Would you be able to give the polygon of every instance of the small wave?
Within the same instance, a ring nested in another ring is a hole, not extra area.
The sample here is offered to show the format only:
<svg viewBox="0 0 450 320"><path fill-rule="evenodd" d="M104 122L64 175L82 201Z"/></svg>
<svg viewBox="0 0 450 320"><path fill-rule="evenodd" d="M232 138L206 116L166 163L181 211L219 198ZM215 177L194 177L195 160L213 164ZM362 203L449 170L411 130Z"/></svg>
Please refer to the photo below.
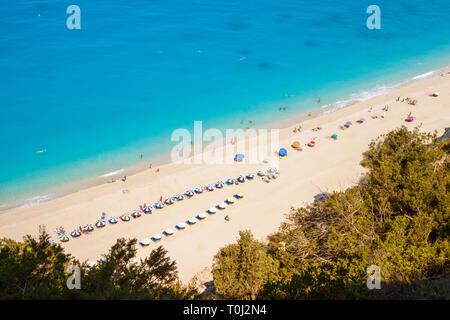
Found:
<svg viewBox="0 0 450 320"><path fill-rule="evenodd" d="M99 177L107 177L116 175L122 172L124 172L124 169L120 169L109 173L107 173Z"/></svg>
<svg viewBox="0 0 450 320"><path fill-rule="evenodd" d="M434 76L435 72L431 71L414 77L411 79L415 80L425 78L429 78L433 76Z"/></svg>
<svg viewBox="0 0 450 320"><path fill-rule="evenodd" d="M48 195L44 195L32 197L25 200L23 204L17 207L18 208L23 208L32 206L45 202L49 201L55 198L55 196L51 194L46 194Z"/></svg>

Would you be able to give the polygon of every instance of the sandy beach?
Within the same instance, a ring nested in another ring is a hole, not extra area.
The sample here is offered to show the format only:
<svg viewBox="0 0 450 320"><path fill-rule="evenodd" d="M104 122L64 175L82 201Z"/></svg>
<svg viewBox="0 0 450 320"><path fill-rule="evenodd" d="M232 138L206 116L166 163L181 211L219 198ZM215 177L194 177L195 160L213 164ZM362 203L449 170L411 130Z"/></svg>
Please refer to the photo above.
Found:
<svg viewBox="0 0 450 320"><path fill-rule="evenodd" d="M55 230L59 226L63 226L68 233L88 223L93 224L100 218L102 212L106 212L107 217L130 213L144 203L153 205L162 195L164 199L197 187L267 168L275 165L280 172L278 179L265 183L259 177L238 185L231 185L212 192L205 192L142 216L136 219L107 226L62 244L65 249L79 259L93 261L98 260L119 237L143 239L151 236L201 213L240 191L246 195L227 208L181 231L177 230L171 237L164 236L160 241L138 249L139 258L145 256L158 245L162 245L168 250L169 256L177 262L181 280L186 283L197 273L211 265L213 257L221 247L235 241L240 230L250 229L257 239L264 240L267 235L275 231L291 208L301 206L312 201L314 194L325 191L342 190L357 182L364 169L359 165L362 152L366 150L370 141L380 135L403 125L412 128L422 124L419 130L427 132L437 131L439 136L450 123L450 73L448 69L444 75L413 83L387 94L314 118L301 121L302 131L294 133L292 125L280 130L280 146L288 150L288 158L280 160L278 164L260 164L238 163L218 165L184 164L171 163L143 171L127 177L126 182L107 183L85 189L45 203L0 214L0 236L21 240L24 234L37 235L41 224L58 241ZM294 140L299 140L304 151L296 151L290 147ZM407 97L419 100L415 106L400 100ZM352 121L354 125L344 130L338 128L347 121ZM410 113L417 118L410 124L404 120ZM314 138L317 145L313 148L305 145ZM329 138L334 132L340 136L336 141ZM432 92L440 92L439 97L430 97ZM355 122L362 117L366 119L361 125ZM223 219L227 213L232 219L228 222ZM321 131L311 131L320 125ZM389 111L381 110L389 104ZM249 150L235 150L244 153Z"/></svg>

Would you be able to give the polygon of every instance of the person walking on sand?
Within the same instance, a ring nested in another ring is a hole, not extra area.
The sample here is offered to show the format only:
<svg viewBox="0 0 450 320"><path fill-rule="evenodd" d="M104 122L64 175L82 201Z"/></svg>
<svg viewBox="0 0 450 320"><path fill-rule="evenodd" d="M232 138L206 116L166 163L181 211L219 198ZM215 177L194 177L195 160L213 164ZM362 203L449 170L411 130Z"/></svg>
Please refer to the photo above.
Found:
<svg viewBox="0 0 450 320"><path fill-rule="evenodd" d="M160 198L160 202L162 202L163 197L161 195Z"/></svg>

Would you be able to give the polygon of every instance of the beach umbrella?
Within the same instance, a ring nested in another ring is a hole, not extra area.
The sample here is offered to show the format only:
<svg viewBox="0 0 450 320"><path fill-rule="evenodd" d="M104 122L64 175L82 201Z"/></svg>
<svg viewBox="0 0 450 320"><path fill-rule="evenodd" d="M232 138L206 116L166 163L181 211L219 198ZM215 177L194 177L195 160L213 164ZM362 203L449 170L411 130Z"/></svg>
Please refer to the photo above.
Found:
<svg viewBox="0 0 450 320"><path fill-rule="evenodd" d="M105 226L106 224L107 223L103 220L98 220L95 225L97 228L101 228Z"/></svg>
<svg viewBox="0 0 450 320"><path fill-rule="evenodd" d="M241 192L237 194L238 198L243 198L244 197L244 193Z"/></svg>
<svg viewBox="0 0 450 320"><path fill-rule="evenodd" d="M205 219L207 216L207 214L205 213L201 213L197 216L201 219Z"/></svg>
<svg viewBox="0 0 450 320"><path fill-rule="evenodd" d="M141 216L142 214L140 211L136 210L130 215L134 218L137 218Z"/></svg>
<svg viewBox="0 0 450 320"><path fill-rule="evenodd" d="M208 212L211 214L213 214L217 212L217 209L215 207L211 207L213 208L208 209Z"/></svg>
<svg viewBox="0 0 450 320"><path fill-rule="evenodd" d="M439 92L435 92L432 94L433 97L437 97L441 94Z"/></svg>
<svg viewBox="0 0 450 320"><path fill-rule="evenodd" d="M90 232L94 230L95 229L91 226L93 225L88 224L86 225L85 225L83 229L86 231Z"/></svg>
<svg viewBox="0 0 450 320"><path fill-rule="evenodd" d="M259 170L258 172L258 176L265 176L266 175L266 171L264 170Z"/></svg>
<svg viewBox="0 0 450 320"><path fill-rule="evenodd" d="M201 193L205 190L204 189L203 187L199 187L194 190L196 193Z"/></svg>
<svg viewBox="0 0 450 320"><path fill-rule="evenodd" d="M218 181L215 185L216 188L222 188L224 185L225 184L221 181Z"/></svg>
<svg viewBox="0 0 450 320"><path fill-rule="evenodd" d="M277 169L273 167L271 167L267 170L269 173L273 173L277 172Z"/></svg>
<svg viewBox="0 0 450 320"><path fill-rule="evenodd" d="M195 218L191 218L188 220L189 224L195 224L197 222Z"/></svg>
<svg viewBox="0 0 450 320"><path fill-rule="evenodd" d="M245 177L249 180L250 180L254 178L255 174L251 173L250 173Z"/></svg>
<svg viewBox="0 0 450 320"><path fill-rule="evenodd" d="M49 240L49 243L53 245L57 245L57 243L53 240Z"/></svg>
<svg viewBox="0 0 450 320"><path fill-rule="evenodd" d="M171 198L166 198L164 202L169 205L173 204L174 202L175 201Z"/></svg>
<svg viewBox="0 0 450 320"><path fill-rule="evenodd" d="M315 146L315 140L314 142L313 140L309 142L308 145L308 146L313 147Z"/></svg>
<svg viewBox="0 0 450 320"><path fill-rule="evenodd" d="M143 211L146 215L147 214L152 212L152 210L150 206L145 206L147 207L144 207Z"/></svg>
<svg viewBox="0 0 450 320"><path fill-rule="evenodd" d="M301 146L299 141L295 141L292 143L292 147L297 149L301 147L299 146Z"/></svg>
<svg viewBox="0 0 450 320"><path fill-rule="evenodd" d="M158 233L152 236L154 237L151 237L155 240L160 240L162 237L162 235Z"/></svg>
<svg viewBox="0 0 450 320"><path fill-rule="evenodd" d="M118 218L114 216L109 219L108 220L109 223L114 224L118 222Z"/></svg>
<svg viewBox="0 0 450 320"><path fill-rule="evenodd" d="M331 137L332 138L336 140L338 137L338 135L336 134L332 134Z"/></svg>
<svg viewBox="0 0 450 320"><path fill-rule="evenodd" d="M265 158L261 161L264 163L268 163L271 161L267 158Z"/></svg>
<svg viewBox="0 0 450 320"><path fill-rule="evenodd" d="M190 190L186 191L185 195L186 193L186 196L191 197L195 194L194 191Z"/></svg>
<svg viewBox="0 0 450 320"><path fill-rule="evenodd" d="M173 234L174 232L175 231L171 228L166 228L168 229L165 229L164 233L168 236Z"/></svg>
<svg viewBox="0 0 450 320"><path fill-rule="evenodd" d="M223 202L219 204L218 203L218 207L221 209L225 209L227 206L228 205L224 202Z"/></svg>
<svg viewBox="0 0 450 320"><path fill-rule="evenodd" d="M178 194L179 195L175 196L175 199L178 201L180 201L184 199L184 195Z"/></svg>
<svg viewBox="0 0 450 320"><path fill-rule="evenodd" d="M59 237L59 239L61 242L65 242L69 241L69 238L65 235L63 235Z"/></svg>
<svg viewBox="0 0 450 320"><path fill-rule="evenodd" d="M125 214L122 215L121 218L122 221L126 222L130 221L131 218L130 215L125 213Z"/></svg>
<svg viewBox="0 0 450 320"><path fill-rule="evenodd" d="M227 200L227 202L231 204L235 202L235 198L233 197L229 197Z"/></svg>
<svg viewBox="0 0 450 320"><path fill-rule="evenodd" d="M146 246L150 245L151 241L152 240L148 238L144 238L146 239L141 240L141 244L145 246Z"/></svg>
<svg viewBox="0 0 450 320"><path fill-rule="evenodd" d="M243 183L245 182L245 178L243 176L239 176L237 179L238 182Z"/></svg>
<svg viewBox="0 0 450 320"><path fill-rule="evenodd" d="M186 223L182 222L178 224L177 225L178 229L184 229L186 227Z"/></svg>
<svg viewBox="0 0 450 320"><path fill-rule="evenodd" d="M214 191L214 186L210 184L209 183L206 187L207 190L210 191Z"/></svg>
<svg viewBox="0 0 450 320"><path fill-rule="evenodd" d="M71 237L75 238L80 236L81 234L82 233L78 230L75 230L71 232L70 235Z"/></svg>
<svg viewBox="0 0 450 320"><path fill-rule="evenodd" d="M242 154L236 154L234 160L238 162L244 161L243 160L245 156Z"/></svg>
<svg viewBox="0 0 450 320"><path fill-rule="evenodd" d="M158 202L154 205L156 207L154 208L161 209L164 207L164 204L160 201Z"/></svg>
<svg viewBox="0 0 450 320"><path fill-rule="evenodd" d="M280 148L279 152L279 156L282 157L286 157L287 155L287 150L284 148Z"/></svg>
<svg viewBox="0 0 450 320"><path fill-rule="evenodd" d="M230 178L226 180L226 184L230 185L235 183L235 180Z"/></svg>
<svg viewBox="0 0 450 320"><path fill-rule="evenodd" d="M416 118L411 116L410 116L408 117L407 117L405 121L410 122L411 122Z"/></svg>

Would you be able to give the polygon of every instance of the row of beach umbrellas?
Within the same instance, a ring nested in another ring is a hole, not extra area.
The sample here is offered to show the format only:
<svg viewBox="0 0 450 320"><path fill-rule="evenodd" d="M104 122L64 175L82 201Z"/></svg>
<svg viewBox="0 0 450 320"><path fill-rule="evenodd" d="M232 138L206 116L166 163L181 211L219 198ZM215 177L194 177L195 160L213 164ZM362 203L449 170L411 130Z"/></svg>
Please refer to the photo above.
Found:
<svg viewBox="0 0 450 320"><path fill-rule="evenodd" d="M185 222L179 222L174 228L180 231L185 229L188 225L191 226L195 224L199 221L201 221L207 218L208 214L210 215L214 214L219 210L223 210L227 208L231 204L235 203L237 199L242 199L244 196L244 194L240 192L213 207L209 208L206 212L202 212L195 217L190 218ZM151 238L146 238L140 241L141 246L146 246L150 245L152 241L157 241L162 239L163 235L170 236L174 234L175 232L173 228L166 228L162 233L158 233L154 234Z"/></svg>
<svg viewBox="0 0 450 320"><path fill-rule="evenodd" d="M198 187L193 190L188 190L183 194L179 194L173 197L167 198L164 202L160 201L154 204L153 208L160 209L164 208L164 203L169 205L182 200L186 197L190 198L196 194L200 194L204 192L204 190L212 191L216 189L220 189L224 187L224 185L231 185L236 183L236 181L242 183L247 180L251 180L255 177L255 173L248 173L245 177L241 175L236 180L231 178L227 179L225 182L219 181L214 184L209 184L204 187ZM111 224L115 224L119 222L119 220L126 222L130 221L131 217L136 218L140 217L142 213L147 214L152 213L152 206L146 206L141 208L141 210L135 210L131 215L126 213L125 213L118 217L116 216L111 216L107 221ZM72 231L69 235L73 238L76 238L82 235L82 231L88 233L94 231L94 227L90 224L86 224L81 230L77 229ZM105 217L106 215L103 211L102 218L95 223L96 228L102 228L106 226ZM267 170L259 170L258 175L262 176L267 174L267 172L272 173L276 172L277 168L270 168ZM65 242L69 241L69 237L64 233L59 235L59 239L61 242ZM223 210L226 206L225 202L217 206Z"/></svg>

